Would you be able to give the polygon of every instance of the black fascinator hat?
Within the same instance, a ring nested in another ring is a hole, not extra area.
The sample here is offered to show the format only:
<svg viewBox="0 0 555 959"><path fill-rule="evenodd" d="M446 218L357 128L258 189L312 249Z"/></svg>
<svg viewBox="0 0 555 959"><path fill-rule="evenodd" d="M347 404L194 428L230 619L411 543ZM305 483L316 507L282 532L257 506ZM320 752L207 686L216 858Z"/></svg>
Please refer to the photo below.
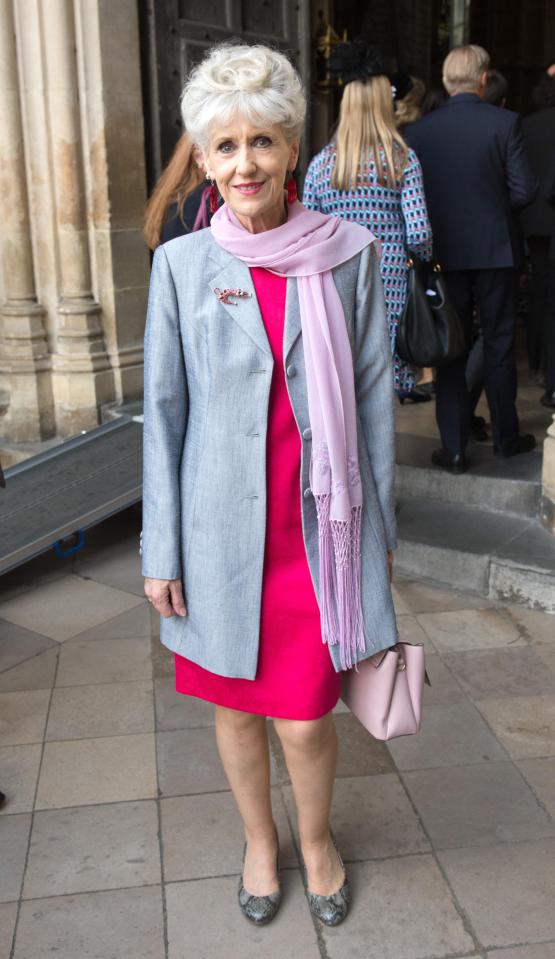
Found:
<svg viewBox="0 0 555 959"><path fill-rule="evenodd" d="M370 45L363 39L358 39L348 42L338 43L333 46L327 63L327 67L330 74L338 79L343 86L355 80L362 81L378 76L385 76L392 83L392 94L395 100L405 97L412 87L412 82L409 76L405 74L390 74L386 66L385 60L377 47Z"/></svg>

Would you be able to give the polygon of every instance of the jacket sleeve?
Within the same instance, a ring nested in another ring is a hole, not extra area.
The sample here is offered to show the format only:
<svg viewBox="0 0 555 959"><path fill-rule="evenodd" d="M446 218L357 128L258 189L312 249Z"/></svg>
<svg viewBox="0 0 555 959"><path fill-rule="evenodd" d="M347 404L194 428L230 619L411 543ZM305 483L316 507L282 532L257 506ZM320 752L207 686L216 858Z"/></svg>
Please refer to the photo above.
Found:
<svg viewBox="0 0 555 959"><path fill-rule="evenodd" d="M415 153L410 149L409 156L409 164L404 172L401 194L401 202L406 234L406 248L424 261L430 260L432 256L432 231L426 203L421 165Z"/></svg>
<svg viewBox="0 0 555 959"><path fill-rule="evenodd" d="M168 260L163 247L159 247L154 256L149 295L144 350L143 497L143 529L141 534L142 576L163 579L182 578L181 559L181 514L179 470L185 434L188 410L188 395L185 365L181 342L177 298Z"/></svg>
<svg viewBox="0 0 555 959"><path fill-rule="evenodd" d="M396 528L394 487L395 465L395 433L392 359L385 303L379 265L379 248L376 242L363 249L360 258L356 295L355 336L355 385L357 406L382 516L388 550L396 548Z"/></svg>
<svg viewBox="0 0 555 959"><path fill-rule="evenodd" d="M516 116L507 144L506 163L506 181L509 192L510 201L512 209L519 209L526 206L534 200L538 188L538 184L530 165L521 126L520 118Z"/></svg>
<svg viewBox="0 0 555 959"><path fill-rule="evenodd" d="M303 190L302 203L307 209L319 211L321 210L319 199L318 190L316 182L314 159L309 165L304 181Z"/></svg>

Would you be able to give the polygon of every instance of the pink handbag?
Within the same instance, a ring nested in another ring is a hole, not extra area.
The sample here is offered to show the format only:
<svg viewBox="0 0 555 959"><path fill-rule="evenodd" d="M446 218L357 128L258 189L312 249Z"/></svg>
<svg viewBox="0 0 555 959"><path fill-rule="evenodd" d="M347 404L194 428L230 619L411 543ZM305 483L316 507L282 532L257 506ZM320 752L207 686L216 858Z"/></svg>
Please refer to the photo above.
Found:
<svg viewBox="0 0 555 959"><path fill-rule="evenodd" d="M412 644L399 641L396 645L359 663L358 670L353 669L345 674L342 690L342 699L357 718L376 739L385 740L418 732L421 722L423 691L424 682L431 685L425 667L424 648L422 644Z"/></svg>

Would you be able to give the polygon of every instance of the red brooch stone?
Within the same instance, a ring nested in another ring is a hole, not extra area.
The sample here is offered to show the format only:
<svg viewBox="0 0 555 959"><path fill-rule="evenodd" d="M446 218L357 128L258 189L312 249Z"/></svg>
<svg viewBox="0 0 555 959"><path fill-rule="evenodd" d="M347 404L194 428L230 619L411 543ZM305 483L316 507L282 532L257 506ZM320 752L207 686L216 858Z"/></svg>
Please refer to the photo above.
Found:
<svg viewBox="0 0 555 959"><path fill-rule="evenodd" d="M241 298L249 298L253 295L249 292L241 289L227 289L222 290L215 287L214 292L221 302L228 305L238 305L229 299L230 297Z"/></svg>

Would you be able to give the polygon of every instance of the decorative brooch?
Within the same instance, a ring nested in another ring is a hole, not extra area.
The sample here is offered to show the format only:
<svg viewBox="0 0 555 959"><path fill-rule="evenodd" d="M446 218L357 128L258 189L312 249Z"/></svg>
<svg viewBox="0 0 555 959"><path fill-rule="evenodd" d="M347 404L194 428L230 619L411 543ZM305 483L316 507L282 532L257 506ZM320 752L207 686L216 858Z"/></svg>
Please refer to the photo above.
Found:
<svg viewBox="0 0 555 959"><path fill-rule="evenodd" d="M241 289L227 289L222 290L215 287L214 292L220 302L229 305L238 305L230 300L229 297L242 298L249 298L253 295L249 292Z"/></svg>

